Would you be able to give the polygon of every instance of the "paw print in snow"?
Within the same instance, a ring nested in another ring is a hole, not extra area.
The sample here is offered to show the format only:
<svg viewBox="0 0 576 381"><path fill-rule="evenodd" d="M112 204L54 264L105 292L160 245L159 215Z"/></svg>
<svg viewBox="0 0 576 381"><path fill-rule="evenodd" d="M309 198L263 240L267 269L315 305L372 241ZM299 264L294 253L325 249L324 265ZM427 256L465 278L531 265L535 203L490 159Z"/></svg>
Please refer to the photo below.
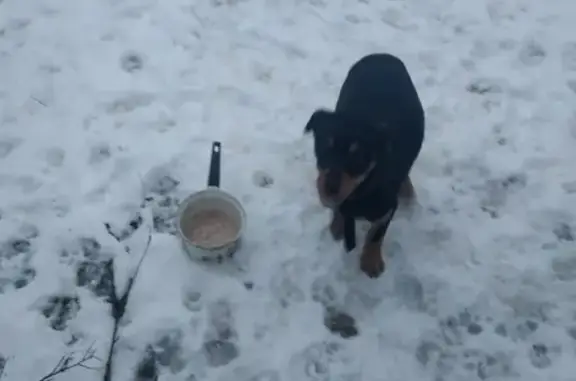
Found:
<svg viewBox="0 0 576 381"><path fill-rule="evenodd" d="M576 71L576 42L568 42L570 43L565 43L562 49L561 57L563 66L565 70L570 71Z"/></svg>
<svg viewBox="0 0 576 381"><path fill-rule="evenodd" d="M144 354L138 363L135 373L135 381L158 381L158 370L156 354L151 345L147 346Z"/></svg>
<svg viewBox="0 0 576 381"><path fill-rule="evenodd" d="M26 287L28 285L35 279L36 275L36 270L33 268L28 266L23 268L22 268L20 273L18 277L14 280L13 284L14 288L19 289Z"/></svg>
<svg viewBox="0 0 576 381"><path fill-rule="evenodd" d="M317 302L321 304L325 307L328 307L334 304L337 300L337 295L336 291L332 285L326 280L322 278L316 278L312 283L311 287L311 291L312 299Z"/></svg>
<svg viewBox="0 0 576 381"><path fill-rule="evenodd" d="M566 256L560 256L552 259L551 265L552 271L557 279L561 281L572 281L576 280L576 258L572 255L568 255Z"/></svg>
<svg viewBox="0 0 576 381"><path fill-rule="evenodd" d="M203 352L209 365L212 367L217 367L224 366L228 364L238 357L240 353L239 347L233 342L225 340L210 340L203 343Z"/></svg>
<svg viewBox="0 0 576 381"><path fill-rule="evenodd" d="M546 56L546 52L544 48L541 44L533 40L529 40L524 43L520 49L518 56L520 62L527 66L536 66L542 63Z"/></svg>
<svg viewBox="0 0 576 381"><path fill-rule="evenodd" d="M5 139L0 140L0 159L3 159L7 157L17 148L21 145L22 141L21 139L7 138L3 138Z"/></svg>
<svg viewBox="0 0 576 381"><path fill-rule="evenodd" d="M80 287L84 287L92 291L97 297L108 297L113 287L113 279L106 269L105 264L108 259L110 259L110 254L102 251L101 245L98 241L91 237L80 237L76 247L70 247L62 249L61 257L66 260L72 260L76 268L76 285ZM79 255L82 255L78 262L74 262Z"/></svg>
<svg viewBox="0 0 576 381"><path fill-rule="evenodd" d="M424 297L424 288L422 282L415 276L408 274L399 274L395 279L394 284L395 294L410 308L421 311L426 309L426 305Z"/></svg>
<svg viewBox="0 0 576 381"><path fill-rule="evenodd" d="M113 226L109 223L105 223L104 225L108 234L112 236L116 241L121 242L131 237L138 228L142 225L144 221L142 215L139 213L135 213L129 220L127 224L123 228L118 228Z"/></svg>
<svg viewBox="0 0 576 381"><path fill-rule="evenodd" d="M169 367L172 373L179 373L185 366L185 362L181 354L182 343L184 334L182 330L178 329L171 329L163 333L162 332L152 347L155 353L155 357L158 364L165 367Z"/></svg>
<svg viewBox="0 0 576 381"><path fill-rule="evenodd" d="M502 84L500 80L491 78L478 78L473 80L467 85L466 89L468 92L480 95L493 94L497 94L502 93Z"/></svg>
<svg viewBox="0 0 576 381"><path fill-rule="evenodd" d="M68 321L75 318L80 308L79 298L76 296L64 296L50 296L41 310L43 316L48 319L52 328L57 331L62 331L66 329Z"/></svg>
<svg viewBox="0 0 576 381"><path fill-rule="evenodd" d="M270 188L274 183L274 179L270 175L263 171L255 171L253 175L253 183L257 186L263 188Z"/></svg>
<svg viewBox="0 0 576 381"><path fill-rule="evenodd" d="M176 234L176 219L178 208L180 202L177 198L169 197L161 198L155 205L154 203L151 207L153 222L153 227L154 231L159 233Z"/></svg>
<svg viewBox="0 0 576 381"><path fill-rule="evenodd" d="M563 222L559 224L553 229L553 232L556 237L559 241L573 242L575 239L575 234L572 228L569 224Z"/></svg>
<svg viewBox="0 0 576 381"><path fill-rule="evenodd" d="M30 254L32 249L31 242L27 239L18 237L16 238L12 238L0 245L0 259L11 259L17 256L24 254Z"/></svg>
<svg viewBox="0 0 576 381"><path fill-rule="evenodd" d="M90 165L94 165L99 164L105 161L111 157L111 153L110 148L107 143L102 143L94 146L90 149L90 153L88 161Z"/></svg>
<svg viewBox="0 0 576 381"><path fill-rule="evenodd" d="M0 355L0 376L2 376L7 362L6 358L1 354ZM1 4L1 0L0 2Z"/></svg>
<svg viewBox="0 0 576 381"><path fill-rule="evenodd" d="M539 329L539 323L531 319L527 319L513 322L500 322L495 325L494 329L494 333L501 337L506 338L510 338L513 340L526 340L531 335Z"/></svg>
<svg viewBox="0 0 576 381"><path fill-rule="evenodd" d="M572 79L567 81L566 84L569 90L571 90L576 96L576 79Z"/></svg>
<svg viewBox="0 0 576 381"><path fill-rule="evenodd" d="M125 72L132 73L138 71L142 69L144 64L144 58L139 54L135 52L126 52L121 56L120 61L120 66Z"/></svg>
<svg viewBox="0 0 576 381"><path fill-rule="evenodd" d="M105 298L110 295L113 288L113 280L109 273L106 270L104 262L86 261L82 261L77 265L76 272L76 285L80 287L85 287L93 292L96 296Z"/></svg>
<svg viewBox="0 0 576 381"><path fill-rule="evenodd" d="M343 338L347 339L358 335L358 330L355 319L350 315L346 313L338 311L332 308L330 308L325 311L324 324L329 331L335 334L339 335Z"/></svg>
<svg viewBox="0 0 576 381"><path fill-rule="evenodd" d="M550 346L543 343L536 343L531 346L529 350L528 355L530 362L535 368L542 369L548 368L553 365L554 359L562 354L561 346Z"/></svg>
<svg viewBox="0 0 576 381"><path fill-rule="evenodd" d="M299 380L329 380L336 379L335 369L347 368L347 373L351 375L355 372L352 356L347 352L345 347L341 343L334 341L313 342L301 351L292 355L288 362L288 379Z"/></svg>
<svg viewBox="0 0 576 381"><path fill-rule="evenodd" d="M200 292L192 290L188 290L184 292L182 300L184 307L188 310L192 312L198 312L202 310L203 306L202 294Z"/></svg>
<svg viewBox="0 0 576 381"><path fill-rule="evenodd" d="M176 189L180 182L172 177L167 171L161 168L155 168L149 172L143 181L143 185L144 191L147 195L154 195L165 196L171 193Z"/></svg>

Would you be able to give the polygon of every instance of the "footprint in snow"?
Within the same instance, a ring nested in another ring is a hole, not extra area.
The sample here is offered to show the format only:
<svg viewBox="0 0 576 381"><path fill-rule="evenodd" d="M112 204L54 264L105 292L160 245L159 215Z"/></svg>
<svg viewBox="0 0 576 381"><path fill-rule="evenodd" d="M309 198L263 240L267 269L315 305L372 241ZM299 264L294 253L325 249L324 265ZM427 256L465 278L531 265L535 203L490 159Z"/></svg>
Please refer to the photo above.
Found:
<svg viewBox="0 0 576 381"><path fill-rule="evenodd" d="M330 380L346 378L356 379L359 369L355 369L352 359L355 357L347 352L346 348L343 343L335 341L328 341L316 342L310 344L302 350L292 355L288 361L288 373L289 379L298 380ZM341 374L342 364L347 364L345 374Z"/></svg>
<svg viewBox="0 0 576 381"><path fill-rule="evenodd" d="M143 189L146 196L141 204L142 208L150 206L152 214L154 231L159 233L176 234L176 225L175 220L180 202L178 198L173 195L181 181L175 179L165 168L160 167L151 170L143 180Z"/></svg>
<svg viewBox="0 0 576 381"><path fill-rule="evenodd" d="M241 365L228 370L218 378L218 381L281 381L281 377L279 372L275 370L269 369L260 369L252 367Z"/></svg>
<svg viewBox="0 0 576 381"><path fill-rule="evenodd" d="M424 286L418 278L409 274L400 274L394 278L394 294L402 300L407 307L418 311L423 311L427 309L425 298Z"/></svg>
<svg viewBox="0 0 576 381"><path fill-rule="evenodd" d="M90 150L88 160L88 164L92 165L96 165L106 161L112 157L110 146L106 142L102 142L91 147Z"/></svg>
<svg viewBox="0 0 576 381"><path fill-rule="evenodd" d="M169 368L172 373L178 373L183 370L186 364L185 360L182 355L182 345L184 333L180 328L174 328L159 333L156 341L151 347L154 353L154 357L157 365Z"/></svg>
<svg viewBox="0 0 576 381"><path fill-rule="evenodd" d="M0 375L2 375L4 371L7 361L7 360L0 352ZM1 4L1 0L0 2Z"/></svg>
<svg viewBox="0 0 576 381"><path fill-rule="evenodd" d="M116 241L120 242L124 241L132 236L142 225L144 221L141 212L136 212L130 217L125 225L120 227L107 223L104 224L106 230L109 235L113 237Z"/></svg>
<svg viewBox="0 0 576 381"><path fill-rule="evenodd" d="M19 230L17 235L0 243L0 293L4 292L7 286L11 286L15 289L20 289L25 287L31 283L36 277L36 271L31 262L36 250L34 246L34 240L38 237L39 233L38 229L32 225L24 225Z"/></svg>
<svg viewBox="0 0 576 381"><path fill-rule="evenodd" d="M81 237L75 242L65 247L61 248L60 255L61 260L69 264L75 268L75 282L78 287L83 287L89 290L97 297L107 298L110 294L113 287L113 282L112 275L106 268L106 262L112 257L111 253L103 251L100 243L94 237Z"/></svg>
<svg viewBox="0 0 576 381"><path fill-rule="evenodd" d="M120 66L122 70L128 73L133 73L142 69L144 65L144 59L142 55L136 52L129 51L121 55L120 62Z"/></svg>
<svg viewBox="0 0 576 381"><path fill-rule="evenodd" d="M13 152L22 144L22 140L21 139L13 138L4 138L0 140L0 159L4 159L6 158Z"/></svg>
<svg viewBox="0 0 576 381"><path fill-rule="evenodd" d="M546 52L543 46L538 42L534 40L528 40L523 43L519 51L518 56L519 61L523 64L527 66L535 66L539 65L543 62L546 57Z"/></svg>
<svg viewBox="0 0 576 381"><path fill-rule="evenodd" d="M435 379L450 379L450 375L455 374L461 375L465 374L467 379L476 379L485 380L493 378L506 378L515 374L513 367L513 359L505 353L501 352L497 352L491 353L476 349L471 349L460 346L446 346L439 339L423 339L416 348L415 355L416 360L423 366L431 370L435 375Z"/></svg>
<svg viewBox="0 0 576 381"><path fill-rule="evenodd" d="M274 180L272 176L265 172L260 170L254 172L252 178L253 182L257 187L266 188L270 188L274 184Z"/></svg>
<svg viewBox="0 0 576 381"><path fill-rule="evenodd" d="M139 361L136 367L134 381L157 381L159 376L157 357L151 345L147 346L143 355Z"/></svg>
<svg viewBox="0 0 576 381"><path fill-rule="evenodd" d="M49 296L41 308L41 313L49 322L51 328L57 331L64 331L67 327L69 321L77 316L77 314L80 309L80 301L78 296L62 295Z"/></svg>
<svg viewBox="0 0 576 381"><path fill-rule="evenodd" d="M344 312L339 311L333 308L329 308L325 310L324 324L329 331L340 336L345 339L351 338L356 336L359 334L355 319L350 315Z"/></svg>
<svg viewBox="0 0 576 381"><path fill-rule="evenodd" d="M156 97L152 94L144 92L132 92L125 95L106 105L106 112L109 114L120 114L129 113L137 109L141 108L146 107L153 103Z"/></svg>
<svg viewBox="0 0 576 381"><path fill-rule="evenodd" d="M576 42L569 42L564 44L562 48L561 57L563 68L567 71L576 71Z"/></svg>
<svg viewBox="0 0 576 381"><path fill-rule="evenodd" d="M528 351L528 355L531 365L538 369L543 369L548 368L553 365L553 360L555 356L561 355L561 348L558 346L554 347L550 347L543 343L535 343L530 347Z"/></svg>
<svg viewBox="0 0 576 381"><path fill-rule="evenodd" d="M576 280L576 258L572 255L565 256L559 256L553 259L552 258L551 267L552 271L557 279L561 281L567 282Z"/></svg>
<svg viewBox="0 0 576 381"><path fill-rule="evenodd" d="M240 354L240 348L236 343L238 335L235 326L233 312L233 308L227 300L223 299L214 302L207 306L209 325L204 335L204 341L202 345L202 351L209 366L214 367L220 367L228 364L237 358Z"/></svg>
<svg viewBox="0 0 576 381"><path fill-rule="evenodd" d="M44 159L47 164L51 167L56 167L54 168L61 167L63 164L66 156L66 152L61 148L59 147L54 147L47 149L44 154Z"/></svg>

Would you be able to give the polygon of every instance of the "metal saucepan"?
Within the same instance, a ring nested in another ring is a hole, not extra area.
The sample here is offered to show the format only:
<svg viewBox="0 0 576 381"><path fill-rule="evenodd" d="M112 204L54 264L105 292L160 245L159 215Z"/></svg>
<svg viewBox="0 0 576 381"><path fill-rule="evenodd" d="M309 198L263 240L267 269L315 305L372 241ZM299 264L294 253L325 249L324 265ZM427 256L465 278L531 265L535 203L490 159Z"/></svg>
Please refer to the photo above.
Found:
<svg viewBox="0 0 576 381"><path fill-rule="evenodd" d="M246 223L246 213L240 201L229 193L220 188L221 146L221 142L213 142L211 156L207 188L192 194L182 201L177 216L178 234L182 242L182 246L186 254L194 260L222 262L225 258L231 258L240 247ZM236 233L225 240L208 246L193 241L190 232L193 228L191 225L198 213L216 211L224 214L234 226Z"/></svg>

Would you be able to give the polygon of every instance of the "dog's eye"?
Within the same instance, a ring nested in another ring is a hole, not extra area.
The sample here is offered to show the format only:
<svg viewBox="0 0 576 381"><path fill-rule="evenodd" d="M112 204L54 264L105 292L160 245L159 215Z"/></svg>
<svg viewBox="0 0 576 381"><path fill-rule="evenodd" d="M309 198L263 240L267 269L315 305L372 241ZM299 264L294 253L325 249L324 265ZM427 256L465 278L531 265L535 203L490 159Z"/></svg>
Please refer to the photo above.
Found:
<svg viewBox="0 0 576 381"><path fill-rule="evenodd" d="M333 146L334 148L334 144L335 142L333 137L329 137L327 143L328 147L332 148Z"/></svg>
<svg viewBox="0 0 576 381"><path fill-rule="evenodd" d="M358 143L352 143L349 147L349 153L356 153L354 152L358 151Z"/></svg>

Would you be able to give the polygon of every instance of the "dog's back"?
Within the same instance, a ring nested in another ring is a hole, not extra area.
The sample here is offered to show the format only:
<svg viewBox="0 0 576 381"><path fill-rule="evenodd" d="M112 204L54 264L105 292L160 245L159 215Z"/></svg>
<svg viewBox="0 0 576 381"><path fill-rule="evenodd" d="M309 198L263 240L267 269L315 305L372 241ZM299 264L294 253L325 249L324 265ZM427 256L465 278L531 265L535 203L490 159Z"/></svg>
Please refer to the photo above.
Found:
<svg viewBox="0 0 576 381"><path fill-rule="evenodd" d="M389 54L372 54L362 58L351 67L341 89L335 111L347 116L352 120L367 122L382 128L392 149L383 146L381 150L387 150L386 159L378 161L370 180L358 188L358 197L353 197L341 206L348 215L376 218L387 212L394 203L401 185L406 179L412 166L420 151L424 137L424 111L415 87L405 66L400 59ZM352 123L349 128L357 128Z"/></svg>
<svg viewBox="0 0 576 381"><path fill-rule="evenodd" d="M424 112L414 85L404 64L400 59L390 54L381 53L368 55L356 62L351 68L342 86L336 107L336 111L367 122L377 124L387 124L423 130L424 120Z"/></svg>

